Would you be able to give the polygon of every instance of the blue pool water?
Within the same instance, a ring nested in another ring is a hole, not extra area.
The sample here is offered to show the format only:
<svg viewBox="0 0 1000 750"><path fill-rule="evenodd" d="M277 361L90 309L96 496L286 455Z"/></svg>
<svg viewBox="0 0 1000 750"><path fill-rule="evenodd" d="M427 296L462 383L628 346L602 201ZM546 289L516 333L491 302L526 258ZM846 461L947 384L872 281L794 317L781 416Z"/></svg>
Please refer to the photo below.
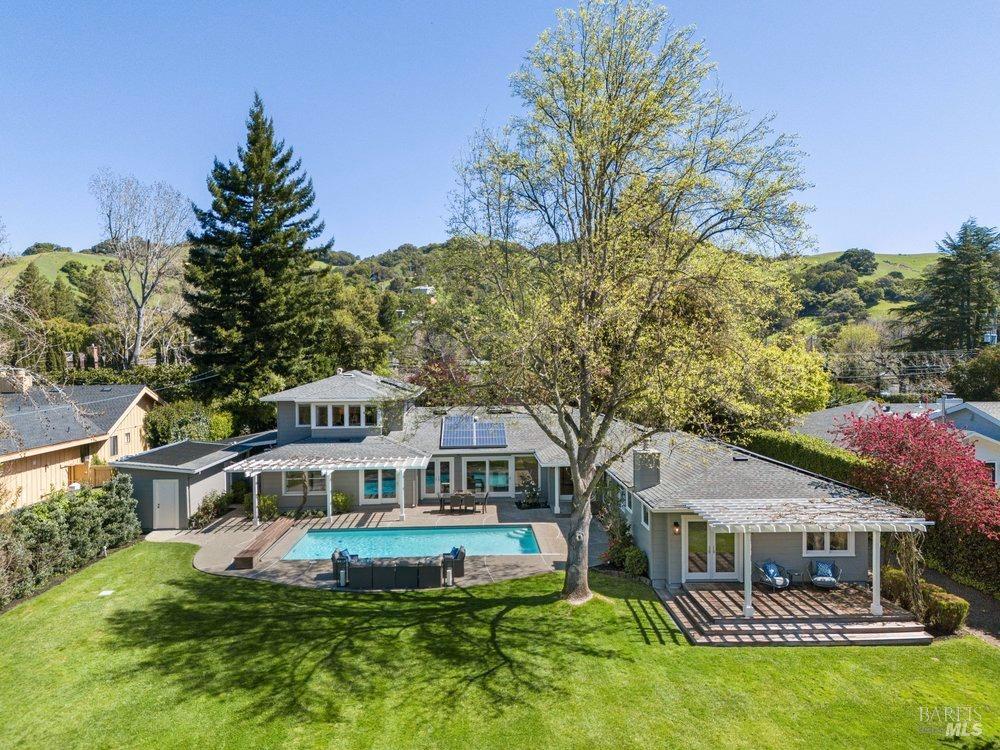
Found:
<svg viewBox="0 0 1000 750"><path fill-rule="evenodd" d="M355 529L309 530L282 559L289 560L329 559L335 549L347 549L350 554L362 557L411 557L435 555L450 551L454 547L465 546L467 555L522 555L539 553L538 543L530 526L526 525L488 526L419 527L392 529Z"/></svg>

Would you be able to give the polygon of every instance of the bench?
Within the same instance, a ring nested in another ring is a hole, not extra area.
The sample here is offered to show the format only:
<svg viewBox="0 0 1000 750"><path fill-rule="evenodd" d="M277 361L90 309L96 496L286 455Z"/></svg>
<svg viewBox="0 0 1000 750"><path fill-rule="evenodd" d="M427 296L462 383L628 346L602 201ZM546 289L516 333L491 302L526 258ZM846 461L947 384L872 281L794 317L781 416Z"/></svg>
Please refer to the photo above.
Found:
<svg viewBox="0 0 1000 750"><path fill-rule="evenodd" d="M254 568L259 559L293 524L293 520L283 515L271 523L260 533L254 538L250 544L236 555L233 560L233 568L242 570Z"/></svg>

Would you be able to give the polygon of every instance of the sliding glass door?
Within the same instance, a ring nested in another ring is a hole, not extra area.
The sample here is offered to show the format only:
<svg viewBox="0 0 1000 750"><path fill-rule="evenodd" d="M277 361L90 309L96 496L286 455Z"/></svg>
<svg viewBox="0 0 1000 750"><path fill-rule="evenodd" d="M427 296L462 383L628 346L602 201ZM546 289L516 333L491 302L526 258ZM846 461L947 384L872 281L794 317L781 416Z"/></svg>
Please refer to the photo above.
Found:
<svg viewBox="0 0 1000 750"><path fill-rule="evenodd" d="M513 461L512 457L492 457L488 458L465 459L464 464L464 490L471 492L483 493L487 492L495 496L513 496L514 492L513 482L514 478Z"/></svg>
<svg viewBox="0 0 1000 750"><path fill-rule="evenodd" d="M452 458L431 460L424 472L424 478L423 497L433 497L446 496L452 493Z"/></svg>

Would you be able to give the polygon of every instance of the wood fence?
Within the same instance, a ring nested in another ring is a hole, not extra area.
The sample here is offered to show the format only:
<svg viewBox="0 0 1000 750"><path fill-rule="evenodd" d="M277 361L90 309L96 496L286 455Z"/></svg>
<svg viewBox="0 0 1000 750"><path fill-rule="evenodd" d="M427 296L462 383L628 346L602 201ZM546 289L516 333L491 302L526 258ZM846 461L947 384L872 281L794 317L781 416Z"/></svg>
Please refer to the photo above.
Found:
<svg viewBox="0 0 1000 750"><path fill-rule="evenodd" d="M68 477L68 482L94 486L102 485L107 482L112 478L114 471L112 467L105 465L95 465L91 466L83 463L72 465L67 467Z"/></svg>

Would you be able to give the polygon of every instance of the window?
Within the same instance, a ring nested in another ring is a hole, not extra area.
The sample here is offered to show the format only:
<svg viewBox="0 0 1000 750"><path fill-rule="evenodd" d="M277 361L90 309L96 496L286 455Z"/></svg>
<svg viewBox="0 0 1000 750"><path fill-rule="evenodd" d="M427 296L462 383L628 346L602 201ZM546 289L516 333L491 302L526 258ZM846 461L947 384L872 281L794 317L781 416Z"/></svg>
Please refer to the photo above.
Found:
<svg viewBox="0 0 1000 750"><path fill-rule="evenodd" d="M559 493L561 497L571 497L573 494L573 484L571 471L569 467L562 467L558 469L559 473Z"/></svg>
<svg viewBox="0 0 1000 750"><path fill-rule="evenodd" d="M997 464L994 462L984 462L986 467L989 472L990 480L993 485L996 485L996 476Z"/></svg>
<svg viewBox="0 0 1000 750"><path fill-rule="evenodd" d="M618 493L620 507L630 513L633 509L632 502L632 495L623 487L619 486Z"/></svg>
<svg viewBox="0 0 1000 750"><path fill-rule="evenodd" d="M332 405L332 415L331 426L340 427L345 425L345 417L346 411L344 405Z"/></svg>
<svg viewBox="0 0 1000 750"><path fill-rule="evenodd" d="M328 405L315 405L315 417L314 426L319 427L326 427L330 425L329 419L330 417L330 410Z"/></svg>
<svg viewBox="0 0 1000 750"><path fill-rule="evenodd" d="M436 462L430 461L425 470L425 494L430 495L436 494Z"/></svg>
<svg viewBox="0 0 1000 750"><path fill-rule="evenodd" d="M363 497L367 500L392 500L396 498L396 471L392 469L365 469L363 473Z"/></svg>
<svg viewBox="0 0 1000 750"><path fill-rule="evenodd" d="M643 527L648 529L650 524L649 515L649 510L644 504L640 504L641 512L641 522Z"/></svg>
<svg viewBox="0 0 1000 750"><path fill-rule="evenodd" d="M116 435L111 437L110 442L109 452L111 456L117 456L119 452L118 436Z"/></svg>
<svg viewBox="0 0 1000 750"><path fill-rule="evenodd" d="M510 488L509 465L507 461L489 461L489 491L496 493L510 493Z"/></svg>
<svg viewBox="0 0 1000 750"><path fill-rule="evenodd" d="M854 556L854 532L834 532L814 531L812 532L803 532L803 556L807 557L828 556Z"/></svg>
<svg viewBox="0 0 1000 750"><path fill-rule="evenodd" d="M129 445L131 441L131 434L130 432L126 432L125 434L124 432L124 444Z"/></svg>
<svg viewBox="0 0 1000 750"><path fill-rule="evenodd" d="M312 426L320 428L359 427L363 426L372 427L378 426L381 421L381 411L377 406L371 405L325 404L314 406ZM298 406L298 418L300 427L309 425L309 405Z"/></svg>
<svg viewBox="0 0 1000 750"><path fill-rule="evenodd" d="M350 405L348 408L348 426L353 427L361 426L362 410L360 405Z"/></svg>
<svg viewBox="0 0 1000 750"><path fill-rule="evenodd" d="M538 469L538 465L536 459L532 456L519 456L515 458L515 491L523 494L532 488L539 488Z"/></svg>
<svg viewBox="0 0 1000 750"><path fill-rule="evenodd" d="M303 490L303 483L307 474L308 486L308 494L325 494L325 478L320 471L309 471L305 473L301 471L296 471L292 472L283 472L284 481L283 494L290 495L301 495Z"/></svg>
<svg viewBox="0 0 1000 750"><path fill-rule="evenodd" d="M486 492L486 471L487 461L466 461L466 478L465 489L468 491L481 492Z"/></svg>
<svg viewBox="0 0 1000 750"><path fill-rule="evenodd" d="M297 426L303 427L304 426L310 426L311 422L310 418L311 414L311 405L307 404L299 404L296 409L297 415Z"/></svg>
<svg viewBox="0 0 1000 750"><path fill-rule="evenodd" d="M379 411L376 406L366 405L363 409L363 417L365 426L377 426L379 422Z"/></svg>

